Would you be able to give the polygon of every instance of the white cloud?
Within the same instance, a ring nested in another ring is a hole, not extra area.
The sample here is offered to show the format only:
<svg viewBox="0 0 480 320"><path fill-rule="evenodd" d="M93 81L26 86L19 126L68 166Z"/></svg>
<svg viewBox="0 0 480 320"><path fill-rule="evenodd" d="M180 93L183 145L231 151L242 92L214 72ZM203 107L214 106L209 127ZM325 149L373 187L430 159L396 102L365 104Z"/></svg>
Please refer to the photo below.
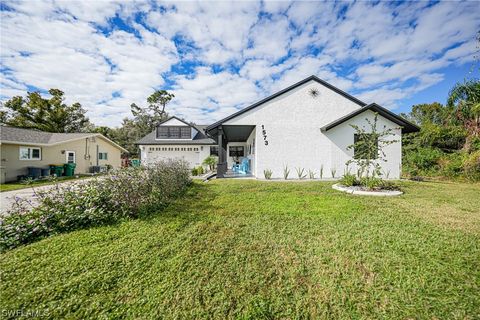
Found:
<svg viewBox="0 0 480 320"><path fill-rule="evenodd" d="M154 4L144 1L52 1L5 1L9 9L0 13L1 38L0 45L2 74L0 78L2 99L24 94L30 85L47 91L51 86L64 90L69 102L79 101L87 108L89 117L98 125L118 125L123 117L128 116L130 103L145 104L146 97L155 90L167 86L177 95L168 111L198 123L209 123L313 74L318 76L344 90L353 91L366 102L376 101L394 109L401 101L443 80L449 67L457 67L472 61L475 50L474 36L480 25L477 2L444 2L429 4L425 2L392 3L357 2L353 3L272 1L262 2L169 2ZM115 24L121 18L122 24Z"/></svg>

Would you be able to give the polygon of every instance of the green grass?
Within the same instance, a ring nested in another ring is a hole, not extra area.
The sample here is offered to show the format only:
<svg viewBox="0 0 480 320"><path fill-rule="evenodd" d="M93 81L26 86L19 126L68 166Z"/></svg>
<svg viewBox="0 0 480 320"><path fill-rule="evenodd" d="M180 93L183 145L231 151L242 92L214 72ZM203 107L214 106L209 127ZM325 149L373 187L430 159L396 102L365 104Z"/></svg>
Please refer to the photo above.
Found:
<svg viewBox="0 0 480 320"><path fill-rule="evenodd" d="M1 276L0 298L3 310L40 310L52 318L101 319L105 318L168 319L442 319L479 319L480 312L480 184L404 182L405 195L397 198L377 198L352 196L332 190L331 183L315 182L290 183L231 180L218 180L207 183L195 183L185 198L179 200L165 210L142 219L57 236L2 254L0 258Z"/></svg>
<svg viewBox="0 0 480 320"><path fill-rule="evenodd" d="M35 180L31 180L23 182L11 182L0 184L0 192L4 192L18 190L32 187L36 187L54 184L54 183L87 178L92 177L91 175L79 175L81 176L76 175L71 177L59 177L54 180L53 179Z"/></svg>

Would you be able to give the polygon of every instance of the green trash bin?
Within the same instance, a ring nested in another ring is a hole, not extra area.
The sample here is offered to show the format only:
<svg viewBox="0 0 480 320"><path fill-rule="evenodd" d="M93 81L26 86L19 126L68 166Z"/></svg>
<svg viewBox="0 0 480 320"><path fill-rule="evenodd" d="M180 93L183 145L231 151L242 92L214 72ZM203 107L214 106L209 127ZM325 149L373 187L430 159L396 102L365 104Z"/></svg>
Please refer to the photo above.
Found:
<svg viewBox="0 0 480 320"><path fill-rule="evenodd" d="M75 163L66 163L68 164L64 164L65 176L66 176L70 177L74 175L74 173L76 165Z"/></svg>
<svg viewBox="0 0 480 320"><path fill-rule="evenodd" d="M134 167L139 167L140 165L140 160L138 159L133 159L129 160L131 161L131 166Z"/></svg>
<svg viewBox="0 0 480 320"><path fill-rule="evenodd" d="M59 177L63 175L64 167L63 165L50 165L51 174L55 175L55 176Z"/></svg>

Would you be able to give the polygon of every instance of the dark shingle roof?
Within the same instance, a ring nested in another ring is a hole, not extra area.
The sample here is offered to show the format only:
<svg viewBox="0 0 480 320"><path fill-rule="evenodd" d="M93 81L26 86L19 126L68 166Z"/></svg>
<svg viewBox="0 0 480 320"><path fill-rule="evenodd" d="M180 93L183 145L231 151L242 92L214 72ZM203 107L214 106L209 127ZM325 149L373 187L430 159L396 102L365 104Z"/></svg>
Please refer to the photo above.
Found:
<svg viewBox="0 0 480 320"><path fill-rule="evenodd" d="M160 140L156 140L156 130L154 130L143 138L136 142L137 145L203 145L216 144L213 139L209 138L205 135L204 130L208 125L195 125L194 128L198 130L197 135L191 140L177 140L179 139L171 140L166 139Z"/></svg>
<svg viewBox="0 0 480 320"><path fill-rule="evenodd" d="M402 129L402 133L418 132L420 129L418 126L410 122L396 114L382 107L375 103L373 103L354 111L328 124L321 128L322 131L327 131L346 121L363 112L370 110L379 114L400 126Z"/></svg>
<svg viewBox="0 0 480 320"><path fill-rule="evenodd" d="M1 126L0 130L1 142L16 142L20 143L43 144L54 144L85 137L95 136L97 134L91 133L56 133L44 132L36 130L30 129L26 129L8 126Z"/></svg>

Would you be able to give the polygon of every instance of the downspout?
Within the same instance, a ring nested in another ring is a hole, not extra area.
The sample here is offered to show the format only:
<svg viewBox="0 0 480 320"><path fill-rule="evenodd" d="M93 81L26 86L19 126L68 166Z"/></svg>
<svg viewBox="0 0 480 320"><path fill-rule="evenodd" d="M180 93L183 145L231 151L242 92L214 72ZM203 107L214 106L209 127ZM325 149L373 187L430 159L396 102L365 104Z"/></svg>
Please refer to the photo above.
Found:
<svg viewBox="0 0 480 320"><path fill-rule="evenodd" d="M99 166L99 146L97 143L96 148L96 166Z"/></svg>

